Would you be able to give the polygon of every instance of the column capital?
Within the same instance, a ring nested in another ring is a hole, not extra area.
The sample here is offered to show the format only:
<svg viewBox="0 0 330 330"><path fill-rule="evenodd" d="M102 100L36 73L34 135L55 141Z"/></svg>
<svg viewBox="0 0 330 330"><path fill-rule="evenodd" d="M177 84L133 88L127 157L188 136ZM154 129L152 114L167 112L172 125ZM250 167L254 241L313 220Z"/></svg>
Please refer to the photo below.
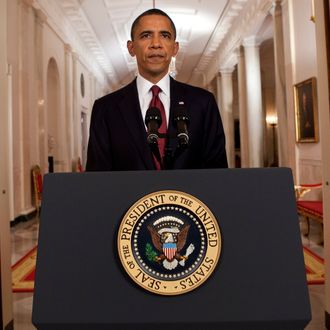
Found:
<svg viewBox="0 0 330 330"><path fill-rule="evenodd" d="M243 45L239 45L236 49L235 51L236 53L237 58L240 58L245 56L244 51L244 47Z"/></svg>
<svg viewBox="0 0 330 330"><path fill-rule="evenodd" d="M261 43L261 39L254 35L243 39L243 43L242 43L244 47L259 47Z"/></svg>
<svg viewBox="0 0 330 330"><path fill-rule="evenodd" d="M76 52L72 51L72 57L74 62L77 62L79 58L79 56Z"/></svg>
<svg viewBox="0 0 330 330"><path fill-rule="evenodd" d="M270 11L270 14L273 16L282 16L282 0L274 0L273 3L273 5Z"/></svg>
<svg viewBox="0 0 330 330"><path fill-rule="evenodd" d="M39 24L43 25L47 20L47 16L42 10L38 9L34 9L36 20Z"/></svg>
<svg viewBox="0 0 330 330"><path fill-rule="evenodd" d="M70 44L66 43L65 42L64 47L65 53L71 53L72 52L72 48Z"/></svg>
<svg viewBox="0 0 330 330"><path fill-rule="evenodd" d="M234 70L234 67L223 67L219 69L219 73L222 75L228 74L232 74Z"/></svg>

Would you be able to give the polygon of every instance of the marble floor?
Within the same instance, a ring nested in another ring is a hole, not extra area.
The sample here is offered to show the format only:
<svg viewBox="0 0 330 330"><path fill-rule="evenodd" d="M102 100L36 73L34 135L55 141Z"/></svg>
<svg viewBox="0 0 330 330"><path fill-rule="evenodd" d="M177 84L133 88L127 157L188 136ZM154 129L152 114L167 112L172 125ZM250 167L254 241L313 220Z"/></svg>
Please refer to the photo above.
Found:
<svg viewBox="0 0 330 330"><path fill-rule="evenodd" d="M37 244L38 234L38 221L34 219L29 221L20 223L15 226L11 229L12 255L12 265L28 252ZM14 322L14 330L28 330L35 329L31 322L33 293L13 293L13 300ZM322 330L326 329L324 323L324 285L310 285L309 288L310 299L312 308L312 320L306 328L308 330ZM323 257L323 246L319 244L321 229L317 224L312 223L310 233L307 238L302 235L302 239L303 243L316 253ZM305 223L301 220L301 225L302 233L305 229Z"/></svg>

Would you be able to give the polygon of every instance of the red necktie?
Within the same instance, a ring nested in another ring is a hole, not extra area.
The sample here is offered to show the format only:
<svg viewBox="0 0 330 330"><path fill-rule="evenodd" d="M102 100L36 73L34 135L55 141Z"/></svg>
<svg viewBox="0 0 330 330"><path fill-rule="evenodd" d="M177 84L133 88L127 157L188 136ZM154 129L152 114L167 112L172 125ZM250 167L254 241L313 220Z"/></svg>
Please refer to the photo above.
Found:
<svg viewBox="0 0 330 330"><path fill-rule="evenodd" d="M164 106L159 97L159 92L160 94L161 90L157 85L155 85L151 87L152 95L153 93L152 99L150 103L150 107L155 107L159 109L161 114L162 122L162 123L158 131L159 131L161 137L159 137L158 142L158 147L160 155L162 160L164 156L165 144L166 140L165 136L167 131L166 116ZM161 170L161 165L155 156L154 158L157 170ZM164 137L162 137L163 134Z"/></svg>

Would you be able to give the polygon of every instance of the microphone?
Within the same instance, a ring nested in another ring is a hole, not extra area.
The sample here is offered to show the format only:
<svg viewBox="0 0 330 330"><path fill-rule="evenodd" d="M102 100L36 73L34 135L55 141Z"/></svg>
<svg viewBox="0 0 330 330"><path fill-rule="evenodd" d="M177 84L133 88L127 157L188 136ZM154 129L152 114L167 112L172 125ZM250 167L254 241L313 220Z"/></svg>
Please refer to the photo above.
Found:
<svg viewBox="0 0 330 330"><path fill-rule="evenodd" d="M159 135L158 130L161 125L162 121L161 114L159 109L155 107L151 107L146 111L145 123L147 127L147 140L150 145L158 145L158 141Z"/></svg>
<svg viewBox="0 0 330 330"><path fill-rule="evenodd" d="M174 114L174 122L176 126L177 130L177 134L178 144L180 148L185 148L188 146L189 138L187 126L189 122L189 118L185 107L183 106L179 106L175 109Z"/></svg>

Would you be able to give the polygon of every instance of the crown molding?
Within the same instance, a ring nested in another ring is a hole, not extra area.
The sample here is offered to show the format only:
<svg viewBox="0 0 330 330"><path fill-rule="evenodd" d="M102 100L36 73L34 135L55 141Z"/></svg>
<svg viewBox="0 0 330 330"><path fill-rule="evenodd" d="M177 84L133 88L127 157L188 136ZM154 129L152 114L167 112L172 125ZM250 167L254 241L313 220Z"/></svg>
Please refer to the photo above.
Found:
<svg viewBox="0 0 330 330"><path fill-rule="evenodd" d="M206 70L214 59L219 57L219 49L220 47L226 39L226 37L231 30L236 21L241 17L242 13L247 5L248 1L246 0L230 0L227 5L222 15L219 19L217 25L211 38L206 47L202 57L196 68L196 71L202 71Z"/></svg>
<svg viewBox="0 0 330 330"><path fill-rule="evenodd" d="M223 38L216 38L212 39L208 46L211 49L216 48L210 57L206 51L205 56L198 66L199 70L209 68L207 74L208 80L211 80L217 73L221 67L226 67L234 65L238 62L237 50L242 44L244 39L253 35L256 35L262 24L273 6L273 0L259 0L255 1L237 0L231 0L228 5L228 9L224 15L219 21L218 26L219 30L222 30L223 21L227 17L229 9L238 4L237 15L231 19L230 24Z"/></svg>
<svg viewBox="0 0 330 330"><path fill-rule="evenodd" d="M54 0L34 0L33 5L35 9L40 10L48 17L46 22L66 45L70 45L73 52L79 53L79 60L88 70L92 71L97 78L98 81L110 85L110 81L116 81L116 77L113 68L107 59L103 50L95 35L95 34L88 21L80 8L79 0L52 1ZM81 29L77 29L80 24Z"/></svg>

